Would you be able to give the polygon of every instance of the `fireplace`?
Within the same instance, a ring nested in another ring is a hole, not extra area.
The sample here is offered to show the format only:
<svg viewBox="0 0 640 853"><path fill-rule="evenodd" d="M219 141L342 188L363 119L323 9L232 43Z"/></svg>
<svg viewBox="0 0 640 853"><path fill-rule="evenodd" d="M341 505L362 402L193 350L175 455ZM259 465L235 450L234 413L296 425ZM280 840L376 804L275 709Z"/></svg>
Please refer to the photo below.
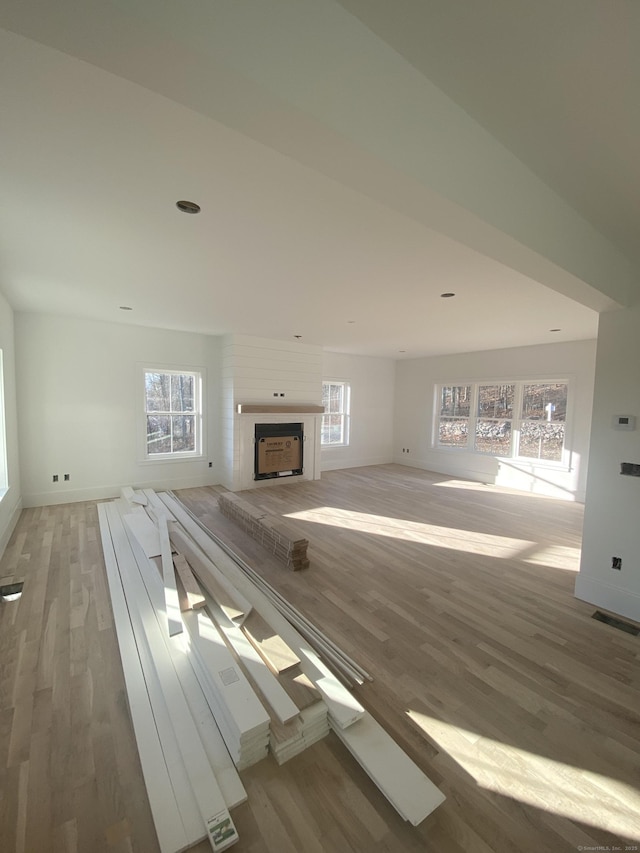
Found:
<svg viewBox="0 0 640 853"><path fill-rule="evenodd" d="M254 477L256 481L276 478L303 475L303 459L304 431L303 422L297 423L255 423Z"/></svg>

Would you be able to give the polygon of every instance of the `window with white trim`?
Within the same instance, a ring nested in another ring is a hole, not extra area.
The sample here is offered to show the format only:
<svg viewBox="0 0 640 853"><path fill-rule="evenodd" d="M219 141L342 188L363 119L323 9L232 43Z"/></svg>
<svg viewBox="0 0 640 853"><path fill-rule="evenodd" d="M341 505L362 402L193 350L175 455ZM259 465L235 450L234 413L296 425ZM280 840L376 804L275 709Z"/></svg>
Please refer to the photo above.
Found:
<svg viewBox="0 0 640 853"><path fill-rule="evenodd" d="M350 394L350 388L348 383L337 381L323 381L322 388L324 413L322 417L321 434L321 446L346 446L349 442Z"/></svg>
<svg viewBox="0 0 640 853"><path fill-rule="evenodd" d="M185 458L202 456L202 373L195 371L191 371L144 368L145 443L145 458L150 459Z"/></svg>
<svg viewBox="0 0 640 853"><path fill-rule="evenodd" d="M470 452L510 458L536 459L551 463L563 463L565 445L568 392L568 383L564 381L550 383L526 380L495 383L480 382L457 385L436 385L436 424L434 447L460 449Z"/></svg>

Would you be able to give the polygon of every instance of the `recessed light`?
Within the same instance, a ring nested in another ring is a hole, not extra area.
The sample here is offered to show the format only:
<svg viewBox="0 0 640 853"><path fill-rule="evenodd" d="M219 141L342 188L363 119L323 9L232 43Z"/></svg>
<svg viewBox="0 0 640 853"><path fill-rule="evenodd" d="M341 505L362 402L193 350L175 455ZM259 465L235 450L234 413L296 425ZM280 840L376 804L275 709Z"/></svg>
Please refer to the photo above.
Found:
<svg viewBox="0 0 640 853"><path fill-rule="evenodd" d="M455 297L456 294L452 292L446 292L441 294L440 293L441 298L448 298Z"/></svg>
<svg viewBox="0 0 640 853"><path fill-rule="evenodd" d="M559 328L554 328L549 330L551 332L559 332L562 330Z"/></svg>
<svg viewBox="0 0 640 853"><path fill-rule="evenodd" d="M347 323L350 324L354 324L355 322L355 320L347 320Z"/></svg>
<svg viewBox="0 0 640 853"><path fill-rule="evenodd" d="M180 200L176 202L177 208L182 212L190 214L196 214L200 212L201 208L198 204L191 201L185 200Z"/></svg>
<svg viewBox="0 0 640 853"><path fill-rule="evenodd" d="M119 309L125 311L131 311L133 310L132 307L128 306L119 306Z"/></svg>
<svg viewBox="0 0 640 853"><path fill-rule="evenodd" d="M406 353L406 350L399 350L399 353Z"/></svg>

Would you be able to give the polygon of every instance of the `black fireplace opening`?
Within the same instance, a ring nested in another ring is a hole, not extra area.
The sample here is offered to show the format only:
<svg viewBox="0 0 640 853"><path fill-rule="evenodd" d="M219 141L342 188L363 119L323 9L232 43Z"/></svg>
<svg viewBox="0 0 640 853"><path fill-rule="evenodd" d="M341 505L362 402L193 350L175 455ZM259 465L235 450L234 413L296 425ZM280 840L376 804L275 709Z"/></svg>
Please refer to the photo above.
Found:
<svg viewBox="0 0 640 853"><path fill-rule="evenodd" d="M259 480L290 476L303 475L303 446L304 442L303 423L278 423L274 424L262 423L255 426L254 480Z"/></svg>

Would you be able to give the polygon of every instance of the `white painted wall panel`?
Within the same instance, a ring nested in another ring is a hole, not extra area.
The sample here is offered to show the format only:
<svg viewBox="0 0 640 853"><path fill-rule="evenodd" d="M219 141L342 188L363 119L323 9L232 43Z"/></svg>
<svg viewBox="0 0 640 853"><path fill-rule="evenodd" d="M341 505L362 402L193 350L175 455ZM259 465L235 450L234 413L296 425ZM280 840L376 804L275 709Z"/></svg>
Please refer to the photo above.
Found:
<svg viewBox="0 0 640 853"><path fill-rule="evenodd" d="M393 461L393 442L395 363L392 359L365 357L329 352L325 352L323 359L323 378L344 381L350 383L351 395L350 439L348 446L331 448L327 447L321 449L321 470L327 470L387 463Z"/></svg>
<svg viewBox="0 0 640 853"><path fill-rule="evenodd" d="M220 433L220 338L194 334L38 314L16 314L16 352L19 389L18 404L23 500L29 506L114 496L123 484L164 488L175 488L219 483ZM144 462L139 458L139 431L143 429L140 363L206 368L205 439L208 456L195 460ZM51 483L54 472L61 478L57 484ZM68 483L63 482L63 473L72 475Z"/></svg>
<svg viewBox="0 0 640 853"><path fill-rule="evenodd" d="M620 475L620 462L640 463L640 307L600 315L589 471L586 500L581 568L576 584L576 596L598 606L640 622L640 478ZM613 416L625 414L636 416L636 431L613 430ZM611 569L613 555L622 558L621 571Z"/></svg>

